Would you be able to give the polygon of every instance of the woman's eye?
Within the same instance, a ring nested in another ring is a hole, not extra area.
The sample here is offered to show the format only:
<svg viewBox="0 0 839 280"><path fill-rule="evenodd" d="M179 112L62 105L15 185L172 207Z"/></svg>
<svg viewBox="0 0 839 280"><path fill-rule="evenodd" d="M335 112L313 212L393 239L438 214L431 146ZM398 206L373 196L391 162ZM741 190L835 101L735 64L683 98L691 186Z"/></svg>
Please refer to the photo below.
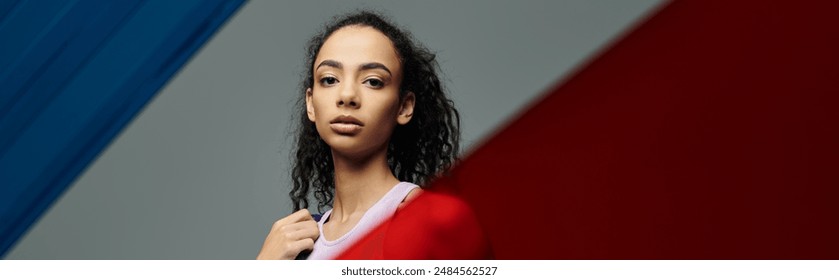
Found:
<svg viewBox="0 0 839 280"><path fill-rule="evenodd" d="M324 86L332 85L336 84L338 81L336 78L332 77L323 77L325 78L321 78L320 81L321 85L326 85Z"/></svg>
<svg viewBox="0 0 839 280"><path fill-rule="evenodd" d="M369 80L365 80L364 84L365 83L374 88L381 88L384 86L384 82L382 80L376 79L367 79Z"/></svg>

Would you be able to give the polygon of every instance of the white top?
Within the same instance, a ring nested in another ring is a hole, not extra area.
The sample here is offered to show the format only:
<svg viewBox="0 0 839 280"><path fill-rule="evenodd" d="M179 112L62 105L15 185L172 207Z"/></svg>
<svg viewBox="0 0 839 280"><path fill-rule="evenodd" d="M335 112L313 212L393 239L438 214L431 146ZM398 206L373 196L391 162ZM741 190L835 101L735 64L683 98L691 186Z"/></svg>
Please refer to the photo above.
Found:
<svg viewBox="0 0 839 280"><path fill-rule="evenodd" d="M331 209L324 213L318 223L318 226L320 234L319 238L315 241L314 248L308 259L313 260L333 259L350 247L372 230L394 214L400 204L411 191L420 186L407 182L401 182L396 185L368 210L364 214L355 226L344 235L335 240L327 240L324 238L323 227L324 222L327 221L333 209Z"/></svg>

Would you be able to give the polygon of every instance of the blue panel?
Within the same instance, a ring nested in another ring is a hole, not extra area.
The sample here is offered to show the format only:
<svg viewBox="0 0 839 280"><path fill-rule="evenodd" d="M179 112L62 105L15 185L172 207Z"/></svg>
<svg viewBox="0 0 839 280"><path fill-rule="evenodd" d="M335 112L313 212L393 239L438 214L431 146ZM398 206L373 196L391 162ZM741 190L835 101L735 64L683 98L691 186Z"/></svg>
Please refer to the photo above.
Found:
<svg viewBox="0 0 839 280"><path fill-rule="evenodd" d="M37 115L53 96L61 92L61 87L73 77L73 73L95 53L106 38L119 27L137 6L138 2L122 2L114 1L102 4L91 1L86 1L76 7L75 11L57 21L58 24L35 45L18 56L17 61L0 73L0 87L5 93L0 101L0 131L8 132L0 135L0 156L10 145L10 141L17 138L20 130L28 124L19 120L28 120Z"/></svg>
<svg viewBox="0 0 839 280"><path fill-rule="evenodd" d="M6 253L11 246L164 84L244 1L201 0L67 1L32 0L0 5L0 14L7 14L0 22L0 77L0 225L0 256Z"/></svg>

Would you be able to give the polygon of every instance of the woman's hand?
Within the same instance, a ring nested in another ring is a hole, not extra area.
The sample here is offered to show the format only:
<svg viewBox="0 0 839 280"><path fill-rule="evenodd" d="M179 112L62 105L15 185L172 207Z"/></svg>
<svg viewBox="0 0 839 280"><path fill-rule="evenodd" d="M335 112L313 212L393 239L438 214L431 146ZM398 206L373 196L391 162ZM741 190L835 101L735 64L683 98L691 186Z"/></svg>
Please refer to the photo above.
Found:
<svg viewBox="0 0 839 280"><path fill-rule="evenodd" d="M314 243L319 235L319 230L317 224L307 209L302 209L294 213L275 222L265 240L257 259L294 259L301 251L313 249Z"/></svg>

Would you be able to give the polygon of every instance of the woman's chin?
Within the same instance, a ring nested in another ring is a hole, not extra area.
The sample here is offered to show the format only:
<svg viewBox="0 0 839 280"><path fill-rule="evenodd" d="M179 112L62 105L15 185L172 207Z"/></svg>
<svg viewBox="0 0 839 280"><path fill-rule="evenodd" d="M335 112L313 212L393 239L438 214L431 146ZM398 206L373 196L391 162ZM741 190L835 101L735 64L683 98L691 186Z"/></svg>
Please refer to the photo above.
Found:
<svg viewBox="0 0 839 280"><path fill-rule="evenodd" d="M350 158L356 158L360 159L369 157L373 153L378 150L368 142L360 141L360 139L356 139L339 137L336 137L325 142L331 147L331 149L334 155Z"/></svg>

